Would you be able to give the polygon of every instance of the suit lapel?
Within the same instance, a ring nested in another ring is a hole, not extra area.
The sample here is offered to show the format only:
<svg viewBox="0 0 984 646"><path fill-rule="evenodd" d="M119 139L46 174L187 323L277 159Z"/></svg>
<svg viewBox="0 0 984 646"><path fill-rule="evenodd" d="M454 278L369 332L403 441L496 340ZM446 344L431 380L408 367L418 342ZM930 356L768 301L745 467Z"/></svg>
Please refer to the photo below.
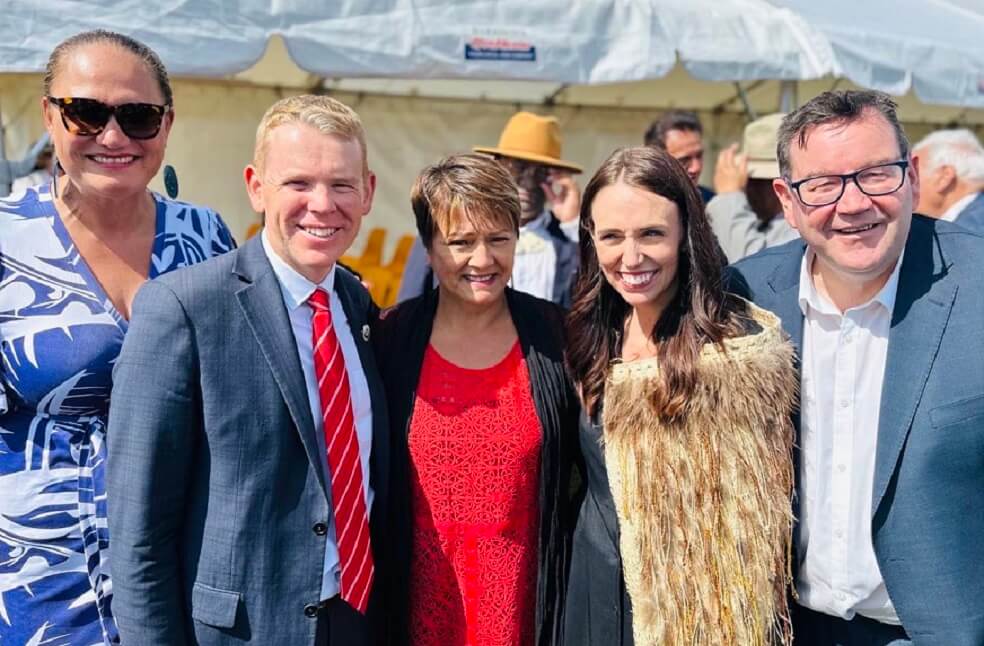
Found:
<svg viewBox="0 0 984 646"><path fill-rule="evenodd" d="M758 303L770 310L780 318L783 328L795 347L794 363L797 375L801 374L801 357L803 341L804 316L799 304L799 284L802 262L805 251L804 243L797 253L792 253L780 263L768 281L773 291L771 303ZM799 548L800 510L799 484L801 480L800 468L801 422L798 402L792 414L792 422L795 435L792 455L795 487L792 498L792 512L795 519L792 544L795 551ZM794 580L798 570L798 561L795 557L792 564Z"/></svg>
<svg viewBox="0 0 984 646"><path fill-rule="evenodd" d="M234 271L247 281L245 286L236 292L238 303L281 392L309 460L317 476L325 496L329 499L322 466L321 456L307 395L307 390L291 325L284 302L280 285L264 253L259 235L244 246L237 260Z"/></svg>
<svg viewBox="0 0 984 646"><path fill-rule="evenodd" d="M763 307L769 309L780 318L784 329L795 346L796 350L797 364L801 353L803 337L803 314L799 304L799 282L802 260L805 249L805 245L799 253L789 254L776 269L769 279L769 284L773 291L773 301L768 304L761 303Z"/></svg>
<svg viewBox="0 0 984 646"><path fill-rule="evenodd" d="M872 514L876 512L895 469L942 338L956 294L956 285L947 278L947 269L942 261L934 263L935 233L915 219L902 263L889 337L880 408L872 507Z"/></svg>

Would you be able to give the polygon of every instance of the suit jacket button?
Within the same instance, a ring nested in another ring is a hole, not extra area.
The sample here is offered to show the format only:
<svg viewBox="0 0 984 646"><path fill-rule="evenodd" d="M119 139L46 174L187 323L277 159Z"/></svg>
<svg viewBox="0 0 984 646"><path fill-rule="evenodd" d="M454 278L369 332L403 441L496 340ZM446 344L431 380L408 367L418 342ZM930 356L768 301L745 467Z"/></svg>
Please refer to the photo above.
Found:
<svg viewBox="0 0 984 646"><path fill-rule="evenodd" d="M327 534L327 529L328 529L326 524L322 522L316 522L312 528L314 533L319 536L323 536Z"/></svg>
<svg viewBox="0 0 984 646"><path fill-rule="evenodd" d="M317 606L314 604L309 604L304 607L304 615L309 618L313 618L317 616L318 610Z"/></svg>

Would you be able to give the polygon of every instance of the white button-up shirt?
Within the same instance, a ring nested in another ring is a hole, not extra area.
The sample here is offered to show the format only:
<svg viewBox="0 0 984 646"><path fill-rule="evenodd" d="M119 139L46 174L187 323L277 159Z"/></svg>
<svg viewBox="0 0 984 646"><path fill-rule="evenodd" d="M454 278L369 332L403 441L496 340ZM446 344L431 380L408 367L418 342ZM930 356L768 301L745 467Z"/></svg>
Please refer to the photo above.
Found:
<svg viewBox="0 0 984 646"><path fill-rule="evenodd" d="M330 475L327 459L320 397L314 368L312 310L307 301L316 288L322 288L329 294L331 317L342 352L349 380L366 499L367 513L371 510L373 495L369 480L369 466L373 426L370 394L358 351L341 302L333 287L336 270L335 266L320 284L314 284L283 261L271 247L265 229L262 234L263 248L278 280L289 318L306 386L307 397L321 453L321 463L330 496ZM326 600L338 594L340 589L340 564L335 531L334 515L328 519L328 531L323 566L321 599Z"/></svg>
<svg viewBox="0 0 984 646"><path fill-rule="evenodd" d="M556 273L557 256L550 234L546 231L553 214L545 209L540 215L521 227L515 253L511 284L514 289L548 300L552 300Z"/></svg>
<svg viewBox="0 0 984 646"><path fill-rule="evenodd" d="M842 312L815 289L810 270L815 255L808 250L801 265L799 304L804 316L801 395L799 565L796 583L800 604L820 612L851 620L856 613L886 623L899 624L876 560L872 542L872 496L879 417L891 319L895 303L901 257L883 288L869 302Z"/></svg>

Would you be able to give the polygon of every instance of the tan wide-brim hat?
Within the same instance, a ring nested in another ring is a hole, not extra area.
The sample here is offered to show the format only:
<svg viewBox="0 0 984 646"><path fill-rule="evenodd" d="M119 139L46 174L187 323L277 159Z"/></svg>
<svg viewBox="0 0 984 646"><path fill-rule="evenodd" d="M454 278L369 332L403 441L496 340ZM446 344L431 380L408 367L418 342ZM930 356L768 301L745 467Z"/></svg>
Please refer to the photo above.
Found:
<svg viewBox="0 0 984 646"><path fill-rule="evenodd" d="M574 163L561 159L561 148L562 140L557 119L551 116L542 116L522 110L511 117L502 132L497 147L486 147L476 146L472 149L476 152L496 155L534 162L579 173L583 171L582 167Z"/></svg>
<svg viewBox="0 0 984 646"><path fill-rule="evenodd" d="M742 147L742 151L747 157L748 178L753 179L772 179L779 178L780 174L777 158L777 133L782 120L786 114L776 113L754 120L745 127Z"/></svg>

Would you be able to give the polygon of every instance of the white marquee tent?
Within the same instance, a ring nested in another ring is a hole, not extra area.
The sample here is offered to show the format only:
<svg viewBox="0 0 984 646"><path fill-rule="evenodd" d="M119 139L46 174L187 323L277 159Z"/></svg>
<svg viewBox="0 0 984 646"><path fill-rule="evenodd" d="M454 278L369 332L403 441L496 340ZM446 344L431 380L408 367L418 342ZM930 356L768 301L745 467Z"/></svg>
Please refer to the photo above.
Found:
<svg viewBox="0 0 984 646"><path fill-rule="evenodd" d="M980 0L653 0L271 0L119 0L7 0L0 25L0 110L8 156L21 156L41 132L38 104L41 70L53 45L78 30L100 27L123 31L151 45L161 55L174 79L177 117L168 148L168 159L178 170L183 198L216 206L240 236L251 219L239 174L251 155L253 128L268 105L282 95L310 90L331 92L357 109L367 125L370 163L381 179L372 223L400 233L412 229L406 195L417 169L445 154L495 142L504 120L519 107L559 116L565 136L564 156L593 169L615 146L639 143L649 121L668 106L699 110L713 149L738 138L748 115L769 113L832 87L868 86L897 94L910 136L918 137L934 127L955 122L984 132L984 5Z"/></svg>

